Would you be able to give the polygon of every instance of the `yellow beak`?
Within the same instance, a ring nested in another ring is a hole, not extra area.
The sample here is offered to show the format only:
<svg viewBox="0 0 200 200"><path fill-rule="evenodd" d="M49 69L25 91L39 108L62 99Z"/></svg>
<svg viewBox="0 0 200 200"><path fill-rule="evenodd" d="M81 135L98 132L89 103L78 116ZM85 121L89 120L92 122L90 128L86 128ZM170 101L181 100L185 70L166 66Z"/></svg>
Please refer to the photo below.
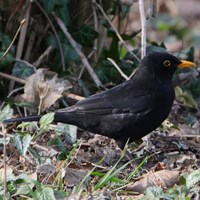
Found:
<svg viewBox="0 0 200 200"><path fill-rule="evenodd" d="M190 68L197 67L195 66L197 65L192 62L184 60L179 60L182 62L178 65L177 66L177 67L182 68Z"/></svg>

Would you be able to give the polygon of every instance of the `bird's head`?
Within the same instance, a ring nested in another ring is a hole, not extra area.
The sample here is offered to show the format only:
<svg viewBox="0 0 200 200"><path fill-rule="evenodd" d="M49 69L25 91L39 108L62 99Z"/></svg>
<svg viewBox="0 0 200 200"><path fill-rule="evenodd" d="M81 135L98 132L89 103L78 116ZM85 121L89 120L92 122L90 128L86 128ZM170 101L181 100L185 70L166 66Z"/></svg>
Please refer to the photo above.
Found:
<svg viewBox="0 0 200 200"><path fill-rule="evenodd" d="M152 53L147 54L141 62L141 66L145 66L149 71L162 79L172 79L173 73L179 68L191 68L196 66L195 64L189 61L183 60L181 60L174 56L168 53L154 52L150 52Z"/></svg>

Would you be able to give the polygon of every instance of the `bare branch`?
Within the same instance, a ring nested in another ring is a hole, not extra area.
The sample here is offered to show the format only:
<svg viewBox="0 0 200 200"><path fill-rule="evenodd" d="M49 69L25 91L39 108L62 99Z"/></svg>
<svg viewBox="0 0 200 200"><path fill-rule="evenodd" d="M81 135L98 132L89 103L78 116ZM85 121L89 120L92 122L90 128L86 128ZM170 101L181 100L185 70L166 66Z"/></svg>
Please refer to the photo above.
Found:
<svg viewBox="0 0 200 200"><path fill-rule="evenodd" d="M52 31L53 31L57 41L59 50L60 51L61 59L62 67L64 72L66 70L65 68L65 64L64 55L61 43L56 30L51 20L45 11L42 7L38 2L39 1L35 0L34 1L39 8L42 12L46 18L51 27Z"/></svg>
<svg viewBox="0 0 200 200"><path fill-rule="evenodd" d="M12 41L9 46L4 53L0 59L0 63L2 61L11 48L17 37L22 27L25 22L25 19L23 19L20 23L20 25L16 33L15 34L15 35Z"/></svg>
<svg viewBox="0 0 200 200"><path fill-rule="evenodd" d="M128 52L138 61L140 61L138 57L131 51L130 50L129 48L121 36L118 32L118 30L114 27L112 23L106 14L101 6L97 3L94 4L99 8L99 9L107 21L114 31L120 41L127 51Z"/></svg>
<svg viewBox="0 0 200 200"><path fill-rule="evenodd" d="M68 31L65 25L60 18L59 18L54 14L53 14L59 26L63 32L65 36L68 40L71 45L74 49L80 58L83 64L87 69L90 75L94 81L97 86L99 87L103 87L102 83L101 82L91 66L90 65L87 59L80 49L78 48L77 44Z"/></svg>
<svg viewBox="0 0 200 200"><path fill-rule="evenodd" d="M0 72L0 76L7 79L12 80L19 83L24 84L26 84L26 80L10 75L6 74L7 73ZM63 92L63 95L66 97L77 100L78 101L83 99L86 98L81 96L68 92Z"/></svg>
<svg viewBox="0 0 200 200"><path fill-rule="evenodd" d="M119 67L114 61L113 59L109 58L106 59L109 60L114 66L118 71L122 77L126 79L127 80L129 80L129 77L125 76L127 75L123 73L123 72Z"/></svg>
<svg viewBox="0 0 200 200"><path fill-rule="evenodd" d="M144 8L144 0L139 0L139 8L140 12L141 24L142 31L141 32L141 60L146 54L146 18Z"/></svg>

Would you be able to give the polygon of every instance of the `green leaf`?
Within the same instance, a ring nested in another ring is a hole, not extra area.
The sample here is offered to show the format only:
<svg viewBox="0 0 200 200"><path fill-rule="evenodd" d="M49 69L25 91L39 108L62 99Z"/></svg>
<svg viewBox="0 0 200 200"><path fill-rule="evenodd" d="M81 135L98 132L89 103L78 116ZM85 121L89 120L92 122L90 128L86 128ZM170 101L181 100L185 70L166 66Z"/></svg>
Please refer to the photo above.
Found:
<svg viewBox="0 0 200 200"><path fill-rule="evenodd" d="M93 42L99 35L99 33L94 30L91 26L85 25L83 25L79 28L81 29L76 29L76 28L71 26L70 25L69 30L75 40L80 44L85 47L91 47L93 46Z"/></svg>
<svg viewBox="0 0 200 200"><path fill-rule="evenodd" d="M145 192L145 197L140 199L145 200L149 199L149 200L151 199L156 200L160 200L160 197L163 193L163 191L160 187L155 186L149 187L148 187Z"/></svg>
<svg viewBox="0 0 200 200"><path fill-rule="evenodd" d="M14 66L13 71L14 72L12 72L14 76L18 77L23 78L23 79L28 77L33 74L36 70L34 66L26 61L20 60L22 61L17 61Z"/></svg>
<svg viewBox="0 0 200 200"><path fill-rule="evenodd" d="M148 46L146 50L148 51L146 52L164 52L165 54L166 50L166 49L162 47L153 45L149 45L151 46Z"/></svg>
<svg viewBox="0 0 200 200"><path fill-rule="evenodd" d="M33 128L37 128L36 124L33 122L23 122L17 126L17 129L32 128L33 130Z"/></svg>
<svg viewBox="0 0 200 200"><path fill-rule="evenodd" d="M6 145L9 144L10 140L10 137L6 137L5 139L5 143ZM4 138L0 138L0 144L4 144Z"/></svg>
<svg viewBox="0 0 200 200"><path fill-rule="evenodd" d="M36 190L35 192L36 194L36 198L40 200L56 200L56 198L55 198L53 189L49 187L42 187L40 191Z"/></svg>
<svg viewBox="0 0 200 200"><path fill-rule="evenodd" d="M9 67L7 66L10 65L14 60L14 58L12 54L11 53L7 53L3 60L1 62L1 66L5 67ZM1 52L0 50L0 58L3 56L4 52Z"/></svg>
<svg viewBox="0 0 200 200"><path fill-rule="evenodd" d="M65 141L71 144L75 143L77 138L77 126L72 125L68 124L58 123L56 129L55 128L56 133L60 134L65 135L67 141Z"/></svg>
<svg viewBox="0 0 200 200"><path fill-rule="evenodd" d="M2 32L1 33L2 28L0 31L0 48L3 52L4 53L7 49L9 46L11 42L11 39L7 36L9 35L7 35ZM13 54L14 52L14 46L12 46L10 50Z"/></svg>
<svg viewBox="0 0 200 200"><path fill-rule="evenodd" d="M68 62L68 63L74 61L72 62L78 63L80 62L80 58L79 57L74 49L75 48L72 48L69 44L63 43L62 46L64 53L65 61Z"/></svg>
<svg viewBox="0 0 200 200"><path fill-rule="evenodd" d="M39 120L40 128L41 133L42 132L46 132L48 129L49 124L53 122L55 113L49 113L41 117L40 122Z"/></svg>
<svg viewBox="0 0 200 200"><path fill-rule="evenodd" d="M192 61L193 63L194 59L194 55L195 51L194 53L195 49L193 45L189 50L187 54L187 60Z"/></svg>
<svg viewBox="0 0 200 200"><path fill-rule="evenodd" d="M180 181L184 184L185 184L187 188L191 188L196 184L200 182L200 169L196 169L198 170L195 170L190 173L180 177Z"/></svg>
<svg viewBox="0 0 200 200"><path fill-rule="evenodd" d="M65 146L59 137L55 137L57 138L54 138L49 141L48 140L48 145L51 146L52 146L60 151L62 151L66 149Z"/></svg>
<svg viewBox="0 0 200 200"><path fill-rule="evenodd" d="M24 195L29 194L31 189L32 187L33 189L33 185L29 184L30 185L21 185L18 189L17 187L17 192L11 196Z"/></svg>
<svg viewBox="0 0 200 200"><path fill-rule="evenodd" d="M185 106L192 108L198 109L198 105L197 103L190 93L186 91L184 91L179 87L177 86L175 89L176 98Z"/></svg>
<svg viewBox="0 0 200 200"><path fill-rule="evenodd" d="M54 190L54 194L56 199L58 200L61 199L59 200L66 199L67 195L66 192Z"/></svg>
<svg viewBox="0 0 200 200"><path fill-rule="evenodd" d="M30 143L32 138L30 134L21 135L21 134L16 133L13 138L14 144L17 149L18 150L20 154L25 155L29 146L30 146Z"/></svg>
<svg viewBox="0 0 200 200"><path fill-rule="evenodd" d="M7 119L11 118L13 115L13 109L9 106L11 105L6 105L0 112L0 122L2 122Z"/></svg>
<svg viewBox="0 0 200 200"><path fill-rule="evenodd" d="M49 14L50 14L54 11L64 22L67 25L69 21L69 15L68 6L69 0L52 0L50 1L42 0L45 11Z"/></svg>
<svg viewBox="0 0 200 200"><path fill-rule="evenodd" d="M45 1L47 0L42 0L44 7L45 11L49 14L52 12L55 6L58 1L57 0Z"/></svg>
<svg viewBox="0 0 200 200"><path fill-rule="evenodd" d="M29 153L30 152L37 162L39 164L43 164L41 157L39 154L36 149L33 149L30 145L29 149Z"/></svg>

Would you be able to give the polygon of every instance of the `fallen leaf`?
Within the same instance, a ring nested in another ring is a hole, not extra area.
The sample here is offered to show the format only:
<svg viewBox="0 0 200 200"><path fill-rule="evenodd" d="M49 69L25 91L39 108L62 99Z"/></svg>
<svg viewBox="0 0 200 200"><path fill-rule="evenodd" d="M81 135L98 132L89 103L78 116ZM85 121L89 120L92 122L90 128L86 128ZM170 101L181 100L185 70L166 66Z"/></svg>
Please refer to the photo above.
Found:
<svg viewBox="0 0 200 200"><path fill-rule="evenodd" d="M71 86L68 81L62 79L58 79L56 74L52 79L45 79L45 77L44 72L43 74L44 69L38 69L37 71L26 79L26 83L24 87L24 92L25 93L20 96L22 97L24 102L29 102L33 104L32 110L37 110L38 107L40 107L40 111L43 112L49 108L52 105L61 97L63 92L71 88Z"/></svg>
<svg viewBox="0 0 200 200"><path fill-rule="evenodd" d="M6 168L6 173L7 177L12 175L13 171L13 169L9 166L7 164ZM1 168L0 171L0 181L2 182L4 180L4 176L5 170L4 168Z"/></svg>
<svg viewBox="0 0 200 200"><path fill-rule="evenodd" d="M75 186L81 182L84 178L86 176L87 172L83 170L74 169L70 168L66 168L65 173L65 175L64 180L66 181L66 185L71 186Z"/></svg>
<svg viewBox="0 0 200 200"><path fill-rule="evenodd" d="M126 189L126 190L131 191L137 192L141 194L144 193L144 192L148 187L153 186L159 186L163 188L167 188L173 186L178 180L179 175L179 171L163 170L155 172L149 172L149 173L145 175L145 177L138 181L133 184L128 185Z"/></svg>

